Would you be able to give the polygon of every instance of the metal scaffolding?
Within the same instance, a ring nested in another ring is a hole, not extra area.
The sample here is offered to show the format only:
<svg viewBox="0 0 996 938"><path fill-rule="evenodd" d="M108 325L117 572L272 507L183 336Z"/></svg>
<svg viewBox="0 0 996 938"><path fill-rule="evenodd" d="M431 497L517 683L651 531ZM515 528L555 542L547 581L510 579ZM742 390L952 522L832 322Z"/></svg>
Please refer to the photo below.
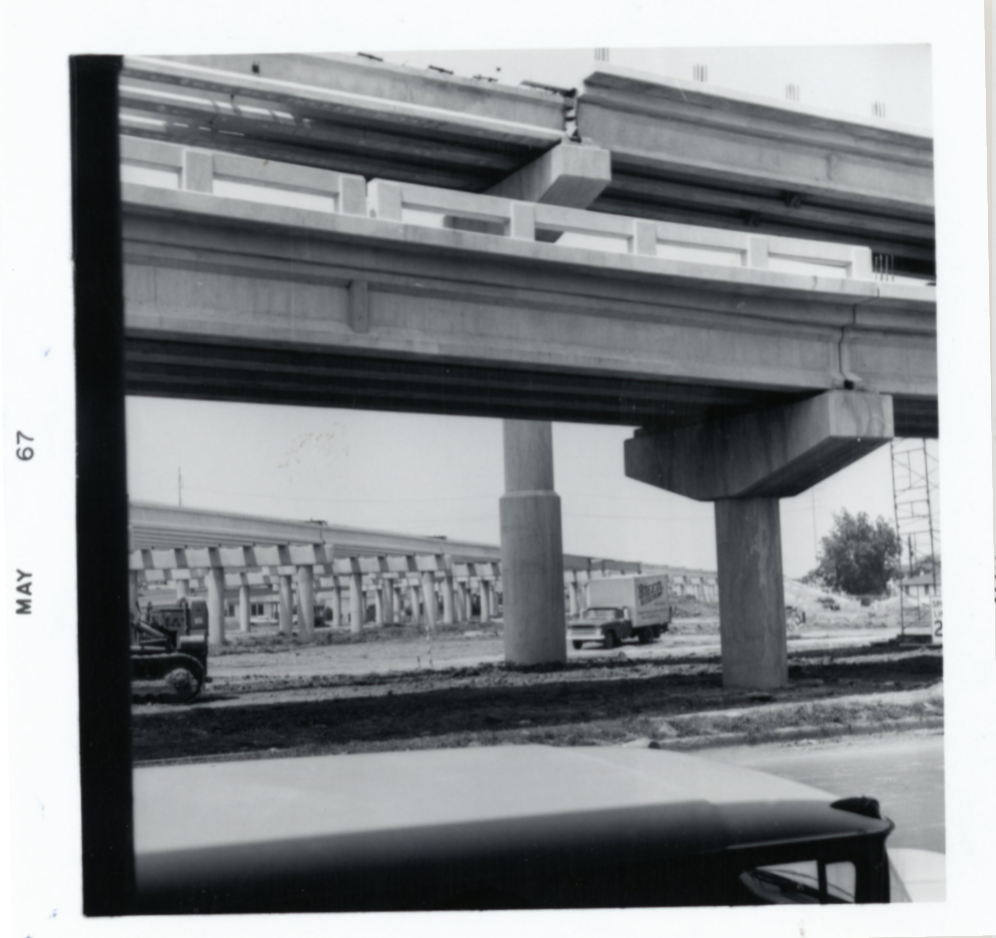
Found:
<svg viewBox="0 0 996 938"><path fill-rule="evenodd" d="M939 519L939 466L935 441L920 439L895 439L890 443L896 527L901 541L900 620L902 635L909 629L929 628L932 623L928 597L940 596L941 580L941 551Z"/></svg>

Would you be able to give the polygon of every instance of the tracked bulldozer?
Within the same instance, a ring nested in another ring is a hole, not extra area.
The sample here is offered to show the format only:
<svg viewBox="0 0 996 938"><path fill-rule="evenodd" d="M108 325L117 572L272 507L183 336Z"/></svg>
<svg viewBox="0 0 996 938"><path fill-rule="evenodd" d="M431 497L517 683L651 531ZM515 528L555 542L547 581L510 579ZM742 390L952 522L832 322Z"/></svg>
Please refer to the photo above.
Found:
<svg viewBox="0 0 996 938"><path fill-rule="evenodd" d="M170 699L176 702L187 702L198 696L207 680L208 648L206 629L206 609L203 602L188 603L184 598L175 605L154 608L150 602L143 613L137 601L131 617L132 639L131 643L132 691L152 682L158 683Z"/></svg>

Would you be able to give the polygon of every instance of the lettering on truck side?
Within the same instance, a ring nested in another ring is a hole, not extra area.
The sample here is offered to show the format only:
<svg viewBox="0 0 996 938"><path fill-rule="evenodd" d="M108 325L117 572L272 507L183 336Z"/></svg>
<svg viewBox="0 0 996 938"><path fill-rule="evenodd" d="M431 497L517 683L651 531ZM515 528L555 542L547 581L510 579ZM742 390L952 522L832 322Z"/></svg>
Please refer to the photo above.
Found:
<svg viewBox="0 0 996 938"><path fill-rule="evenodd" d="M663 595L664 583L662 579L650 584L637 583L638 600L641 606L649 603L659 598Z"/></svg>

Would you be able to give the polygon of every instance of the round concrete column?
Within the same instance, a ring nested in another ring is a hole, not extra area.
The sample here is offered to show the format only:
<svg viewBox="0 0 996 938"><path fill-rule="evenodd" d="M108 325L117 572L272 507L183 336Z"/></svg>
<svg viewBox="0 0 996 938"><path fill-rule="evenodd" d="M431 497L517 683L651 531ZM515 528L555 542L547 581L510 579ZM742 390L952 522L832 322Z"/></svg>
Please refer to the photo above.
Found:
<svg viewBox="0 0 996 938"><path fill-rule="evenodd" d="M381 627L384 623L383 584L377 584L372 591L373 595L375 611L375 624Z"/></svg>
<svg viewBox="0 0 996 938"><path fill-rule="evenodd" d="M454 623L454 606L453 579L451 575L447 574L442 579L441 585L443 604L443 623L450 625Z"/></svg>
<svg viewBox="0 0 996 938"><path fill-rule="evenodd" d="M505 420L504 425L504 456L506 493L500 500L502 575L504 587L504 646L506 663L531 664L565 662L567 657L564 597L563 557L560 500L554 491L552 428L549 422Z"/></svg>
<svg viewBox="0 0 996 938"><path fill-rule="evenodd" d="M189 597L189 580L185 579L177 579L175 581L176 597L178 601Z"/></svg>
<svg viewBox="0 0 996 938"><path fill-rule="evenodd" d="M577 585L575 581L571 580L567 585L567 593L569 613L573 618L579 614L577 596Z"/></svg>
<svg viewBox="0 0 996 938"><path fill-rule="evenodd" d="M411 608L411 618L412 624L418 624L421 618L420 611L420 594L418 586L412 582L408 587L409 601Z"/></svg>
<svg viewBox="0 0 996 938"><path fill-rule="evenodd" d="M312 565L302 565L297 568L298 630L300 636L309 640L314 638L314 607L315 603L313 569Z"/></svg>
<svg viewBox="0 0 996 938"><path fill-rule="evenodd" d="M361 573L350 574L350 632L358 635L362 630L365 616L364 603L364 598Z"/></svg>
<svg viewBox="0 0 996 938"><path fill-rule="evenodd" d="M435 631L438 615L437 599L435 588L435 575L430 571L425 571L422 575L422 585L423 603L425 610L427 628L431 631Z"/></svg>
<svg viewBox="0 0 996 938"><path fill-rule="evenodd" d="M292 577L282 573L279 577L279 596L278 617L280 634L291 635L293 628L293 596Z"/></svg>
<svg viewBox="0 0 996 938"><path fill-rule="evenodd" d="M458 622L465 623L470 620L467 583L461 579L457 584L457 610Z"/></svg>
<svg viewBox="0 0 996 938"><path fill-rule="evenodd" d="M491 603L490 599L491 585L491 581L482 579L480 582L479 595L479 618L482 625L490 622L491 618Z"/></svg>
<svg viewBox="0 0 996 938"><path fill-rule="evenodd" d="M242 583L239 587L239 626L241 632L246 633L250 632L251 605L250 590L249 586Z"/></svg>
<svg viewBox="0 0 996 938"><path fill-rule="evenodd" d="M386 579L382 580L381 587L383 606L383 620L385 625L394 625L395 617L394 609L395 605L394 600L394 588L392 580Z"/></svg>
<svg viewBox="0 0 996 938"><path fill-rule="evenodd" d="M785 614L784 610L779 501L773 498L725 499L715 502L723 687L742 689L769 689L784 686L788 679Z"/></svg>
<svg viewBox="0 0 996 938"><path fill-rule="evenodd" d="M332 627L340 627L342 623L342 600L340 587L336 584L333 588L331 600L332 618Z"/></svg>
<svg viewBox="0 0 996 938"><path fill-rule="evenodd" d="M225 641L225 620L224 595L225 589L224 572L223 568L209 568L206 576L208 623L208 640L210 645L223 645Z"/></svg>

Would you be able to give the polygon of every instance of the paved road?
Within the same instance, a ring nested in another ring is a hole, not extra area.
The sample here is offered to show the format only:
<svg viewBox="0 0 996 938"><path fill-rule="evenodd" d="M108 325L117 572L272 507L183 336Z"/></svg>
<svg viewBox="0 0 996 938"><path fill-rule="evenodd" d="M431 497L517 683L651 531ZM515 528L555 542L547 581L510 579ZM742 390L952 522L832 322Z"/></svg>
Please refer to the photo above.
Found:
<svg viewBox="0 0 996 938"><path fill-rule="evenodd" d="M710 759L738 764L802 782L843 797L863 794L878 798L885 814L895 822L897 828L889 838L890 846L919 848L943 853L945 849L943 735L916 734L902 737L859 737L841 741L787 747L776 745L705 751L699 754Z"/></svg>

